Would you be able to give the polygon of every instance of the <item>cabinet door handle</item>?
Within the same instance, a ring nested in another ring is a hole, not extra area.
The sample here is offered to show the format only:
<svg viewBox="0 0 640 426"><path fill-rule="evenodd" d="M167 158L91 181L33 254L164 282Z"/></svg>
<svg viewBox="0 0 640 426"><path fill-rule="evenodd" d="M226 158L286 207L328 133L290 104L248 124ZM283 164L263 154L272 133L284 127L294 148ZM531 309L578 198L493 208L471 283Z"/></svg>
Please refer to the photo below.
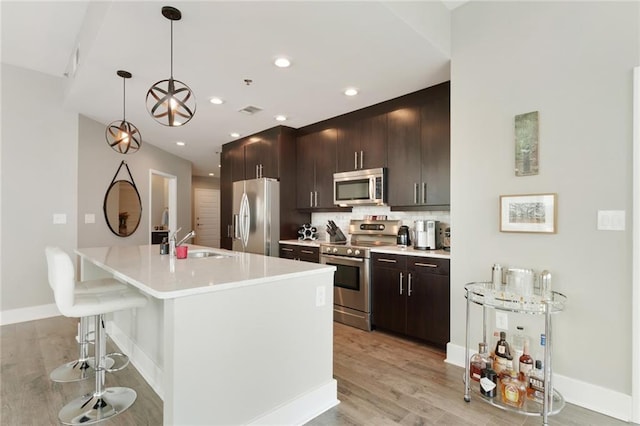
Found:
<svg viewBox="0 0 640 426"><path fill-rule="evenodd" d="M314 252L313 251L301 249L301 252L307 254L314 254Z"/></svg>
<svg viewBox="0 0 640 426"><path fill-rule="evenodd" d="M294 250L290 248L282 247L281 248L282 251L293 252Z"/></svg>
<svg viewBox="0 0 640 426"><path fill-rule="evenodd" d="M260 164L260 176L261 178L264 177L263 168L263 164Z"/></svg>
<svg viewBox="0 0 640 426"><path fill-rule="evenodd" d="M354 169L358 169L358 154L356 150L354 153Z"/></svg>
<svg viewBox="0 0 640 426"><path fill-rule="evenodd" d="M360 151L360 169L361 169L365 168L363 166L363 151Z"/></svg>
<svg viewBox="0 0 640 426"><path fill-rule="evenodd" d="M310 195L310 207L313 207L313 193L311 190Z"/></svg>
<svg viewBox="0 0 640 426"><path fill-rule="evenodd" d="M411 290L412 276L410 272L408 275L408 283L407 296L409 297L411 296L412 288Z"/></svg>
<svg viewBox="0 0 640 426"><path fill-rule="evenodd" d="M422 183L423 188L422 203L425 204L427 203L427 183L425 182Z"/></svg>
<svg viewBox="0 0 640 426"><path fill-rule="evenodd" d="M413 201L414 199L414 204L418 204L418 183L414 183L414 194Z"/></svg>
<svg viewBox="0 0 640 426"><path fill-rule="evenodd" d="M403 287L402 283L403 279L403 273L401 272L399 276L399 294L402 295L403 293Z"/></svg>
<svg viewBox="0 0 640 426"><path fill-rule="evenodd" d="M318 205L318 194L316 190L315 193L315 200L314 207L317 207Z"/></svg>
<svg viewBox="0 0 640 426"><path fill-rule="evenodd" d="M380 259L376 259L381 262L393 263L397 263L397 261L393 259L379 258Z"/></svg>
<svg viewBox="0 0 640 426"><path fill-rule="evenodd" d="M435 264L430 264L417 262L416 261L415 266L426 267L432 268L436 268L439 266Z"/></svg>
<svg viewBox="0 0 640 426"><path fill-rule="evenodd" d="M256 178L259 178L259 166L257 163L255 166L255 174Z"/></svg>

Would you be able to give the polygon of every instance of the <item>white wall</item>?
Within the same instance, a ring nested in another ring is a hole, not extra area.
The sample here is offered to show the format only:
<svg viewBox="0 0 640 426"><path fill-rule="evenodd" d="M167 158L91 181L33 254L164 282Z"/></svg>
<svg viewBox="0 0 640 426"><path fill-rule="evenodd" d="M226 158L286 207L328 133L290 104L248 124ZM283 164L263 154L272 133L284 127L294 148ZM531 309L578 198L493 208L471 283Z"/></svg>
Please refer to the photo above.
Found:
<svg viewBox="0 0 640 426"><path fill-rule="evenodd" d="M53 303L52 293L46 278L46 266L44 247L49 244L56 245L69 252L76 244L77 199L76 192L78 123L77 114L64 110L61 106L65 80L40 73L2 64L2 150L1 154L2 170L2 241L0 308L3 313L3 322L8 311ZM53 213L66 215L66 224L53 225Z"/></svg>
<svg viewBox="0 0 640 426"><path fill-rule="evenodd" d="M64 108L64 79L8 65L2 64L1 192L2 196L1 214L0 307L2 324L36 319L57 314L52 292L48 284L44 249L46 245L56 245L71 254L76 247L100 246L124 244L148 244L148 213L149 169L161 170L178 176L178 225L188 230L191 226L191 163L145 143L140 151L126 157L110 149L104 138L104 125ZM140 227L131 237L121 238L111 233L106 224L102 210L104 196L121 160L126 158L141 196L143 211ZM53 214L66 214L66 224L53 225ZM89 213L95 214L96 224L84 224L84 216Z"/></svg>
<svg viewBox="0 0 640 426"><path fill-rule="evenodd" d="M492 263L551 270L554 289L568 295L567 310L554 318L554 372L577 383L601 387L624 402L631 391L631 222L627 220L627 231L597 231L596 210L625 210L630 219L632 204L632 70L640 61L639 2L471 2L455 10L452 16L452 220L455 225L455 248L451 271L452 299L452 344L464 345L465 302L462 287L468 282L489 279ZM523 193L558 192L558 234L548 235L499 233L498 227L498 196ZM514 177L514 115L531 111L540 111L540 174L532 177ZM479 340L477 325L472 343ZM566 399L579 399L575 393Z"/></svg>

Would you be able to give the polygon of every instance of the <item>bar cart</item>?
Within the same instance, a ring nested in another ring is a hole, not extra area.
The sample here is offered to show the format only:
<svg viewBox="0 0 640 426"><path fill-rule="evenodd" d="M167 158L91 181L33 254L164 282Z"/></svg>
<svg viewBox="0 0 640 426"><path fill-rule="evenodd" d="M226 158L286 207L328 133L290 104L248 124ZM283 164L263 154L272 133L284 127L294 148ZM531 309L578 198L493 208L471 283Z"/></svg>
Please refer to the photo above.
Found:
<svg viewBox="0 0 640 426"><path fill-rule="evenodd" d="M513 294L506 291L505 286L493 288L493 282L473 282L465 285L466 309L465 367L464 383L465 387L464 400L470 402L471 385L469 359L470 335L470 307L472 303L482 306L483 322L483 341L487 343L487 321L488 309L517 313L544 315L546 343L544 353L544 395L542 403L527 399L521 409L504 404L498 396L492 398L482 395L479 391L474 393L483 401L501 409L511 411L530 416L542 416L544 426L548 425L548 416L559 413L565 405L564 399L560 393L553 389L551 372L552 348L552 335L551 318L553 314L563 311L568 298L561 293L553 291L545 295L536 294L526 295Z"/></svg>

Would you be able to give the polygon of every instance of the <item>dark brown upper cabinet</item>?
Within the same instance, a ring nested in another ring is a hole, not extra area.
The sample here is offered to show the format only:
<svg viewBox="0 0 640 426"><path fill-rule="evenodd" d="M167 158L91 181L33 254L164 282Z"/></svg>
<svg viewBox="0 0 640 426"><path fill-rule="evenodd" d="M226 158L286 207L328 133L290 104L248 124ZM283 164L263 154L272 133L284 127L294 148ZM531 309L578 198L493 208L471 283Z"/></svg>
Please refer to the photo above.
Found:
<svg viewBox="0 0 640 426"><path fill-rule="evenodd" d="M251 138L247 141L244 147L245 179L254 179L264 177L275 178L279 178L278 157L278 152L277 148L278 140L278 133L271 131L267 131Z"/></svg>
<svg viewBox="0 0 640 426"><path fill-rule="evenodd" d="M338 129L337 158L337 171L340 172L383 167L387 166L387 136L386 132L387 124L387 114L380 114L344 124Z"/></svg>
<svg viewBox="0 0 640 426"><path fill-rule="evenodd" d="M423 207L448 209L450 202L450 118L449 83L447 82L426 90L419 104L397 109L388 113L387 128L389 203L396 210L424 209Z"/></svg>
<svg viewBox="0 0 640 426"><path fill-rule="evenodd" d="M297 190L296 195L298 209L332 209L336 207L333 203L333 174L336 170L336 159L337 129L331 128L306 134L298 137L297 142Z"/></svg>

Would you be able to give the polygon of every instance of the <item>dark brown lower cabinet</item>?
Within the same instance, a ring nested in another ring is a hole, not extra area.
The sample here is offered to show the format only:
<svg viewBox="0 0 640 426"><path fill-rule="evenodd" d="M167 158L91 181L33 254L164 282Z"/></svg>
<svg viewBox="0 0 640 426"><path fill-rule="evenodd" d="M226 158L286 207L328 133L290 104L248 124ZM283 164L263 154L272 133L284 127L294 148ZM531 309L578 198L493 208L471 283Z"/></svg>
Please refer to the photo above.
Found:
<svg viewBox="0 0 640 426"><path fill-rule="evenodd" d="M450 337L449 259L372 253L372 298L373 324L377 328L394 332L425 341L442 348L448 343Z"/></svg>
<svg viewBox="0 0 640 426"><path fill-rule="evenodd" d="M286 244L280 243L280 249L279 257L288 259L306 261L308 262L319 263L319 247L308 246L304 246L293 244Z"/></svg>

